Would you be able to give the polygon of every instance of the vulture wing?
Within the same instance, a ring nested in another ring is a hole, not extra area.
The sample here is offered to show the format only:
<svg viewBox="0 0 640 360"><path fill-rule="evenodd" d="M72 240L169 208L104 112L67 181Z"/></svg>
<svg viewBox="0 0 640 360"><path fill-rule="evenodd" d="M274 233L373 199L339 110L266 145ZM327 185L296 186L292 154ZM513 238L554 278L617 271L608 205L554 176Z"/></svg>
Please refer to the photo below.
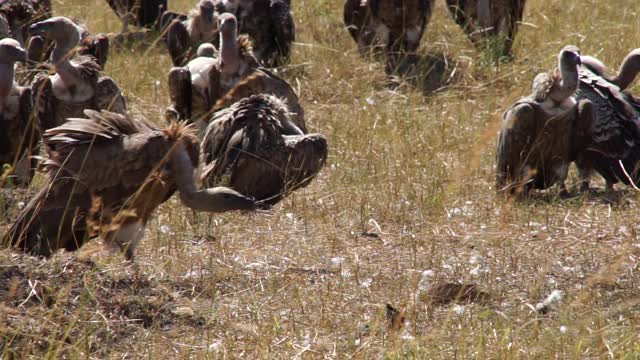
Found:
<svg viewBox="0 0 640 360"><path fill-rule="evenodd" d="M97 83L95 96L97 109L106 110L117 113L122 114L126 113L126 103L121 90L117 83L112 78L104 76L100 78Z"/></svg>
<svg viewBox="0 0 640 360"><path fill-rule="evenodd" d="M596 118L592 131L592 141L584 155L584 160L594 168L610 183L621 181L628 185L628 177L623 173L618 161L622 160L627 173L632 174L635 182L640 176L637 166L640 161L640 103L633 97L620 91L618 87L610 82L587 67L580 66L580 81L577 93L578 98L589 100L595 108Z"/></svg>
<svg viewBox="0 0 640 360"><path fill-rule="evenodd" d="M177 20L173 20L167 30L167 46L174 66L183 66L188 62L191 49L189 32L183 22Z"/></svg>
<svg viewBox="0 0 640 360"><path fill-rule="evenodd" d="M37 118L40 131L44 131L48 129L56 126L56 113L52 82L46 73L41 73L36 76L31 87L32 91L31 91L33 99L33 108Z"/></svg>

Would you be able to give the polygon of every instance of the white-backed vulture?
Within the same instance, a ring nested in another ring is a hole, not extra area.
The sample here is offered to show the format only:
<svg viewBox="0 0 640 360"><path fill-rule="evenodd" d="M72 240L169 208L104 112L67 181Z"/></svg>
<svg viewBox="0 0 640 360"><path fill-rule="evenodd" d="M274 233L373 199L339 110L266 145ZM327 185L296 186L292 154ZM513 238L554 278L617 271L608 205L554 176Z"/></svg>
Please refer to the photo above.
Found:
<svg viewBox="0 0 640 360"><path fill-rule="evenodd" d="M44 132L49 158L43 164L49 178L43 187L18 215L4 239L5 245L14 247L35 255L48 256L58 249L75 250L93 237L100 236L109 244L114 244L124 250L128 259L133 258L135 247L143 236L145 226L155 209L178 190L182 203L194 210L213 212L255 209L254 200L228 188L196 189L194 170L198 164L198 141L192 129L183 123L174 123L161 130L145 122L114 113L85 110L86 118L69 119L65 124Z"/></svg>
<svg viewBox="0 0 640 360"><path fill-rule="evenodd" d="M168 18L173 19L166 29L166 41L170 56L172 59L174 66L183 66L195 56L197 48L203 43L210 43L217 44L218 30L218 21L215 12L215 5L213 0L200 0L197 7L191 10L186 20L176 19L173 13L164 13L162 23L166 23Z"/></svg>
<svg viewBox="0 0 640 360"><path fill-rule="evenodd" d="M344 7L344 22L352 38L357 42L360 53L366 55L372 52L378 53L380 49L385 55L387 63L386 68L387 73L393 73L403 66L404 61L414 56L432 14L435 0L346 0Z"/></svg>
<svg viewBox="0 0 640 360"><path fill-rule="evenodd" d="M100 76L101 70L99 65L92 56L84 55L74 55L74 50L80 40L80 33L77 26L69 19L62 17L55 17L32 25L30 31L33 35L40 36L55 43L49 62L50 62L56 74L50 75L43 73L38 74L32 85L34 105L40 126L42 131L62 124L68 118L82 116L83 109L106 110L122 113L126 111L126 104L119 87L110 77Z"/></svg>
<svg viewBox="0 0 640 360"><path fill-rule="evenodd" d="M614 76L608 76L604 65L597 59L587 56L583 57L583 63L579 70L579 85L576 98L589 100L595 107L596 118L592 131L591 141L585 150L580 154L576 163L583 174L582 190L588 190L591 171L596 170L606 181L608 190L613 189L613 185L619 181L629 186L631 179L636 185L640 185L640 98L634 96L625 90L633 81L640 69L640 49L635 49L627 55L622 64L619 73Z"/></svg>
<svg viewBox="0 0 640 360"><path fill-rule="evenodd" d="M286 99L297 126L306 131L304 120L304 112L293 89L286 81L270 71L261 67L253 54L251 40L245 35L237 36L237 20L231 13L220 14L220 50L216 58L199 57L188 63L186 67L171 69L169 76L169 89L173 107L167 110L170 117L188 119L196 123L201 131L206 127L206 121L210 113L217 110L231 105L242 98L261 93L270 94Z"/></svg>
<svg viewBox="0 0 640 360"><path fill-rule="evenodd" d="M475 45L482 45L481 39L491 39L499 41L501 46L500 50L502 55L509 55L517 32L518 24L523 17L526 0L447 0L447 6L455 22L464 30Z"/></svg>
<svg viewBox="0 0 640 360"><path fill-rule="evenodd" d="M261 64L269 68L281 66L287 63L290 56L292 44L295 40L295 24L291 13L289 0L216 0L216 11L220 14L227 12L234 14L238 21L238 33L248 35L252 41L254 54Z"/></svg>
<svg viewBox="0 0 640 360"><path fill-rule="evenodd" d="M201 155L203 166L201 180L207 186L227 186L247 196L253 197L265 205L273 205L293 191L309 184L325 164L328 151L327 139L319 134L306 134L292 122L285 102L271 95L253 95L237 102L231 106L214 114L209 124L201 146Z"/></svg>
<svg viewBox="0 0 640 360"><path fill-rule="evenodd" d="M11 37L18 41L22 46L26 46L26 42L28 37L28 29L30 25L36 22L44 20L52 16L52 9L51 0L5 0L0 2L0 15L10 30L6 37Z"/></svg>
<svg viewBox="0 0 640 360"><path fill-rule="evenodd" d="M541 73L533 80L532 94L519 100L503 114L502 128L498 139L497 158L497 191L506 193L526 195L530 188L545 189L557 183L563 196L567 193L565 183L570 163L576 159L577 155L586 146L593 121L594 111L590 101L576 101L575 92L578 86L578 66L581 62L578 48L570 45L563 48L558 57L558 67L553 73Z"/></svg>
<svg viewBox="0 0 640 360"><path fill-rule="evenodd" d="M110 7L122 21L123 23L122 33L127 33L129 24L132 23L138 27L152 28L156 26L167 7L167 0L106 0Z"/></svg>
<svg viewBox="0 0 640 360"><path fill-rule="evenodd" d="M31 91L29 87L19 86L14 79L15 62L26 62L26 52L15 39L5 38L0 41L0 166L7 164L11 165L11 173L4 173L0 184L0 188L8 177L14 178L19 184L29 184L34 174L35 164L31 157L38 154L38 144L39 136L36 125L35 119L31 116L32 112Z"/></svg>

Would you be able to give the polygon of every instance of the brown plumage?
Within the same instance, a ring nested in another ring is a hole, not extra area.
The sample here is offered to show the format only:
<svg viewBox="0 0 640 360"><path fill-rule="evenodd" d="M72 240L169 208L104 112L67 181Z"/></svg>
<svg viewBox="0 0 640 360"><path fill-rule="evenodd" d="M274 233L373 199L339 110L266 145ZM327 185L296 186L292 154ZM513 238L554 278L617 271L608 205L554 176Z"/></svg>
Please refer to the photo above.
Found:
<svg viewBox="0 0 640 360"><path fill-rule="evenodd" d="M483 40L492 39L501 41L501 45L500 50L502 55L509 55L517 32L518 24L523 17L526 0L447 0L447 6L456 23L463 28L473 43L477 45L481 45Z"/></svg>
<svg viewBox="0 0 640 360"><path fill-rule="evenodd" d="M197 6L191 11L186 19L177 15L168 12L164 14L161 23L166 24L166 43L173 62L174 66L184 66L188 62L195 57L197 49L203 43L210 43L217 44L218 32L218 21L215 12L215 5L213 0L200 0Z"/></svg>
<svg viewBox="0 0 640 360"><path fill-rule="evenodd" d="M228 106L245 97L255 94L271 94L286 99L293 114L295 123L305 132L304 113L297 96L292 88L285 80L268 70L261 68L252 51L252 43L246 35L236 37L237 25L235 17L230 14L221 14L220 19L220 50L217 58L199 57L189 62L185 67L171 69L169 76L169 90L172 101L172 107L167 111L171 118L191 119L202 131L206 127L206 123L211 112Z"/></svg>
<svg viewBox="0 0 640 360"><path fill-rule="evenodd" d="M28 29L30 25L36 22L44 20L52 16L52 9L51 0L5 0L0 3L0 16L6 20L9 28L9 36L15 39L23 46L25 45L28 37Z"/></svg>
<svg viewBox="0 0 640 360"><path fill-rule="evenodd" d="M116 14L123 22L122 34L128 32L128 27L129 23L133 23L135 26L142 27L151 28L155 26L167 8L167 0L107 0L107 3Z"/></svg>
<svg viewBox="0 0 640 360"><path fill-rule="evenodd" d="M403 66L404 60L413 58L433 11L434 0L346 0L344 7L344 22L351 36L357 43L361 54L365 55L380 48L384 53L387 59L387 72L394 72Z"/></svg>
<svg viewBox="0 0 640 360"><path fill-rule="evenodd" d="M248 35L251 39L254 46L254 53L257 59L265 66L270 68L283 65L289 60L292 44L295 39L295 25L288 0L216 0L216 11L220 14L228 12L234 14L238 21L238 33Z"/></svg>
<svg viewBox="0 0 640 360"><path fill-rule="evenodd" d="M254 197L266 205L273 205L293 191L309 184L325 164L328 150L326 138L319 134L305 134L292 122L285 102L273 96L267 95L252 95L215 114L212 118L201 145L201 155L204 168L201 180L208 186L221 185L230 187L248 196Z"/></svg>
<svg viewBox="0 0 640 360"><path fill-rule="evenodd" d="M44 165L48 178L44 186L21 212L4 238L5 244L36 255L48 256L57 249L75 250L91 238L99 235L108 243L114 244L126 251L127 258L132 258L135 246L144 234L144 228L153 211L179 189L182 203L195 210L218 212L240 209L254 209L254 201L227 188L196 190L193 172L198 163L198 141L191 129L181 123L170 124L166 129L159 129L143 121L137 121L120 114L87 110L87 118L69 119L64 125L48 130L45 134L49 156Z"/></svg>
<svg viewBox="0 0 640 360"><path fill-rule="evenodd" d="M579 50L574 46L567 46L559 53L559 69L550 74L540 74L535 78L531 95L519 100L504 113L501 132L498 139L497 160L497 191L514 194L521 192L525 194L530 188L545 189L558 182L563 194L566 193L565 181L570 163L576 159L577 155L586 145L593 120L593 110L590 102L584 101L576 102L574 93L577 88L577 67L580 63Z"/></svg>
<svg viewBox="0 0 640 360"><path fill-rule="evenodd" d="M576 98L588 100L594 104L596 116L589 145L579 156L577 164L583 178L582 189L588 191L591 172L595 170L604 177L607 183L607 189L613 189L613 185L619 181L628 185L633 181L636 186L640 185L640 98L633 95L626 89L633 81L640 70L640 49L635 49L629 53L624 60L619 72L616 76L608 76L604 65L597 59L590 57L583 57L584 61L579 70L580 80Z"/></svg>
<svg viewBox="0 0 640 360"><path fill-rule="evenodd" d="M34 106L42 131L62 124L66 118L82 116L83 109L106 110L122 113L126 111L126 104L118 85L109 77L101 76L101 69L94 57L85 55L74 55L74 51L80 40L81 35L76 25L69 19L62 17L55 17L31 26L30 31L33 35L40 36L55 43L55 47L51 53L50 64L56 72L51 75L44 73L39 73L31 86L34 100Z"/></svg>
<svg viewBox="0 0 640 360"><path fill-rule="evenodd" d="M19 86L14 80L14 62L26 62L26 52L15 39L7 38L0 40L0 166L7 164L11 165L11 171L1 171L0 187L7 183L8 178L13 179L9 182L16 181L20 184L29 184L34 174L35 164L31 156L38 154L38 145L39 135L35 120L32 116L31 92L29 87Z"/></svg>

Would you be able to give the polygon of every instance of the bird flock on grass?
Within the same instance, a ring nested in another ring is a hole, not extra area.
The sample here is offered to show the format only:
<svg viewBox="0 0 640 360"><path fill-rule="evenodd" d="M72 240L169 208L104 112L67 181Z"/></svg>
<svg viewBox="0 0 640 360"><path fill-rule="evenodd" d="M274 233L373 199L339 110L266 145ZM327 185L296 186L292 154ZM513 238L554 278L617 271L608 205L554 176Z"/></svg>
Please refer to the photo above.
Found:
<svg viewBox="0 0 640 360"><path fill-rule="evenodd" d="M131 115L120 85L103 72L109 56L110 38L103 34L94 34L71 19L54 15L50 0L6 0L0 6L0 162L3 166L2 186L28 186L38 168L47 179L30 201L15 215L2 243L34 255L47 256L62 248L73 252L95 236L120 249L131 260L155 209L178 191L181 202L192 210L214 212L267 208L276 204L293 191L309 184L325 165L328 154L328 138L307 130L303 103L289 83L273 69L288 64L296 33L290 0L199 0L186 15L168 10L168 0L106 0L123 23L122 32L127 35L130 25L156 31L163 39L174 66L167 73L171 105L165 110L165 127ZM640 183L640 100L626 90L640 70L640 48L630 52L615 76L598 59L584 55L572 44L559 51L557 68L533 78L531 93L504 111L496 155L496 191L518 198L526 197L531 189L546 189L557 184L561 195L569 194L565 184L570 163L575 162L579 170L582 191L588 191L594 170L605 179L609 190L618 182L634 186ZM416 71L417 49L434 11L434 0L345 0L343 20L361 55L383 61L387 75ZM493 48L509 60L518 25L523 19L525 1L481 0L445 0L448 10L476 47ZM27 70L16 77L17 66Z"/></svg>

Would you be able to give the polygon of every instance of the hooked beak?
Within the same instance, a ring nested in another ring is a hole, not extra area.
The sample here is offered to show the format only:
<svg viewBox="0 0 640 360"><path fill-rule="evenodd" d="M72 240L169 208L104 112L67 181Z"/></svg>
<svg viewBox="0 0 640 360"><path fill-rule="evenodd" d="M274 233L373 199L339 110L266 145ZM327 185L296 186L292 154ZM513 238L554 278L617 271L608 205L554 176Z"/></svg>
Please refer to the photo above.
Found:
<svg viewBox="0 0 640 360"><path fill-rule="evenodd" d="M45 22L40 22L34 24L30 26L28 31L31 36L45 36L47 32L49 25Z"/></svg>

